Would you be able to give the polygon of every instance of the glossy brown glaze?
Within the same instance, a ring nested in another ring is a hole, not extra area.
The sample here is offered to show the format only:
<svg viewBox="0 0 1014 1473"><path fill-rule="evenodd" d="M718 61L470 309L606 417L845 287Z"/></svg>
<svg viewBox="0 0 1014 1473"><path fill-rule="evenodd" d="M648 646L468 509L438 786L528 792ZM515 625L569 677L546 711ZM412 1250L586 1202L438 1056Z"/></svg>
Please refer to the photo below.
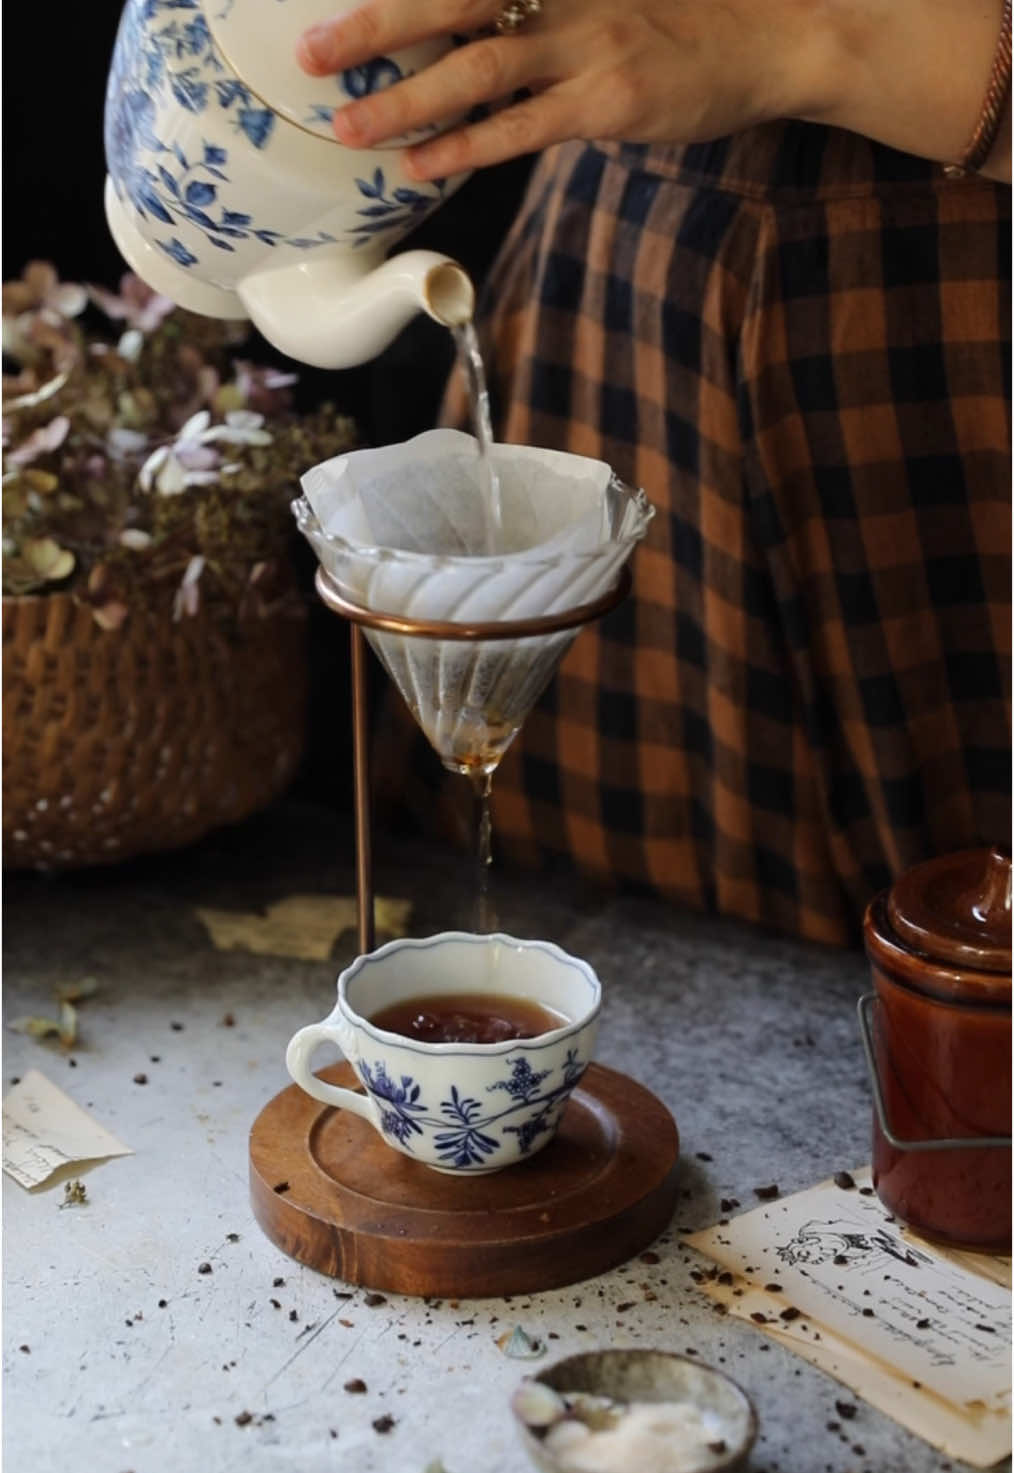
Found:
<svg viewBox="0 0 1014 1473"><path fill-rule="evenodd" d="M1010 1136L1011 1112L1010 861L996 851L982 850L947 856L916 868L871 903L865 919L865 941L875 988L874 1056L890 1130L904 1141ZM1011 1235L1011 1151L997 1146L925 1151L898 1149L886 1137L874 1118L873 1181L882 1202L903 1221L930 1237L982 1251L1009 1251Z"/></svg>

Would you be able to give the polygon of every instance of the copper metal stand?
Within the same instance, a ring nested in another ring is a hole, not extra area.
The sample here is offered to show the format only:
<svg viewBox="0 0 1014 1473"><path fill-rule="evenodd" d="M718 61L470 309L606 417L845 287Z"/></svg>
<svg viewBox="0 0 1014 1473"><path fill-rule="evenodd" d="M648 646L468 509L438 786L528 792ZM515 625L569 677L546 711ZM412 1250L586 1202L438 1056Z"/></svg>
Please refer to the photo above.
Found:
<svg viewBox="0 0 1014 1473"><path fill-rule="evenodd" d="M326 570L319 566L316 576L316 590L326 607L350 621L354 778L354 807L358 946L361 954L372 950L375 940L368 754L368 715L365 667L366 645L363 628L412 637L467 641L519 639L557 633L587 624L609 612L628 595L631 584L630 569L625 566L613 588L596 600L558 614L518 620L463 623L414 619L377 612L345 599Z"/></svg>

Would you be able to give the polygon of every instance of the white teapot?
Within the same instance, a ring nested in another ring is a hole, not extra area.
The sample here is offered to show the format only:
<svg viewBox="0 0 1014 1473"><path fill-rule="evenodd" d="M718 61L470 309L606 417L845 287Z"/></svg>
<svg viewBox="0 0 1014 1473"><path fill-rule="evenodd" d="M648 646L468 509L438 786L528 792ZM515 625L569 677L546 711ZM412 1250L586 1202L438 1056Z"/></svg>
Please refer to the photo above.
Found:
<svg viewBox="0 0 1014 1473"><path fill-rule="evenodd" d="M466 176L430 183L412 182L400 167L400 145L356 151L338 144L329 125L334 106L390 84L436 60L452 43L432 40L328 78L308 77L294 59L297 39L306 26L354 5L355 0L205 0L127 0L115 47L105 102L106 214L115 243L133 270L153 288L189 310L219 318L249 318L269 341L294 359L326 369L352 366L376 356L419 309L449 326L469 320L475 298L467 273L446 255L416 249L384 260L387 249L450 195Z"/></svg>

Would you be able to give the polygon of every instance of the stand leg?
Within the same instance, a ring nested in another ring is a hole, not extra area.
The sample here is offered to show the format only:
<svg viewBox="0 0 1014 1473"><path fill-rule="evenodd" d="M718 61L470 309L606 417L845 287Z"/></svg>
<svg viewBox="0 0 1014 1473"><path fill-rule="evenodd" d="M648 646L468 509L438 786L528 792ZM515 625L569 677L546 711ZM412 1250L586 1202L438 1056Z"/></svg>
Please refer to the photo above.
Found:
<svg viewBox="0 0 1014 1473"><path fill-rule="evenodd" d="M372 874L371 823L369 792L368 713L366 681L366 642L359 624L353 622L350 627L354 773L354 794L358 946L361 955L373 950L375 936Z"/></svg>

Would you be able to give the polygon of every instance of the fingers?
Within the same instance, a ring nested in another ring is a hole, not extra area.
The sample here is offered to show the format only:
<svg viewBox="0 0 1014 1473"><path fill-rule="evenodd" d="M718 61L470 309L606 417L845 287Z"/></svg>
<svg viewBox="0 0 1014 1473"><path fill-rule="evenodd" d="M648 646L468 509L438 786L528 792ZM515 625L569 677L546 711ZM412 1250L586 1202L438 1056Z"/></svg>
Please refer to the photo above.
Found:
<svg viewBox="0 0 1014 1473"><path fill-rule="evenodd" d="M303 69L313 75L324 75L357 65L434 35L473 31L487 24L499 10L497 0L400 0L371 0L349 13L321 23L304 32L297 46L297 58Z"/></svg>
<svg viewBox="0 0 1014 1473"><path fill-rule="evenodd" d="M404 156L406 172L417 181L427 181L481 168L545 148L555 143L582 136L582 112L577 99L565 87L553 87L545 92L508 108L478 124L455 130L407 150Z"/></svg>
<svg viewBox="0 0 1014 1473"><path fill-rule="evenodd" d="M336 110L333 126L339 141L349 146L369 146L464 112L479 103L501 99L532 84L537 78L543 84L556 78L552 43L542 37L523 38L483 39L455 51L409 79Z"/></svg>

